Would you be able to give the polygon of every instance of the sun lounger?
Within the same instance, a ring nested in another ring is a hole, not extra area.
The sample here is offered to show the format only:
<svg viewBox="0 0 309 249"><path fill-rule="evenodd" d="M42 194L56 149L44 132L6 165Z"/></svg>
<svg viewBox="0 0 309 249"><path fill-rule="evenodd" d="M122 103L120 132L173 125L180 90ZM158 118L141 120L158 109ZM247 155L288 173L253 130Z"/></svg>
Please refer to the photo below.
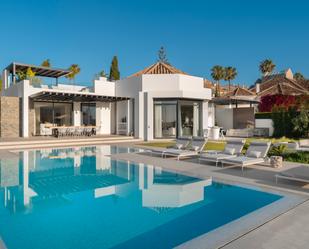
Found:
<svg viewBox="0 0 309 249"><path fill-rule="evenodd" d="M254 141L253 143L252 141L245 155L240 156L228 159L226 159L220 160L222 165L227 164L238 165L242 167L242 171L245 166L247 166L262 163L264 163L267 156L267 154L270 148L271 142L260 142Z"/></svg>
<svg viewBox="0 0 309 249"><path fill-rule="evenodd" d="M295 181L307 183L309 183L309 167L307 166L301 166L299 167L293 168L279 173L275 175L276 183L278 182L278 179L283 179Z"/></svg>
<svg viewBox="0 0 309 249"><path fill-rule="evenodd" d="M163 156L172 156L177 157L177 161L178 160L184 157L189 157L196 156L203 151L204 146L205 147L207 141L208 140L203 137L193 137L192 142L189 148L189 149L182 150L184 149L172 149L174 148L164 150L163 152Z"/></svg>
<svg viewBox="0 0 309 249"><path fill-rule="evenodd" d="M176 144L168 148L169 149L174 150L172 149L179 150L187 150L190 145L190 143L192 139L191 137L180 137L176 139ZM161 148L163 149L153 149L147 150L151 155L154 154L158 154L162 156L163 156L163 152L167 150L166 148Z"/></svg>
<svg viewBox="0 0 309 249"><path fill-rule="evenodd" d="M233 158L239 156L242 150L245 143L245 140L228 140L223 151L216 151L201 153L199 158L199 162L202 161L206 161L215 162L217 167L219 161L223 160L224 159L228 159Z"/></svg>

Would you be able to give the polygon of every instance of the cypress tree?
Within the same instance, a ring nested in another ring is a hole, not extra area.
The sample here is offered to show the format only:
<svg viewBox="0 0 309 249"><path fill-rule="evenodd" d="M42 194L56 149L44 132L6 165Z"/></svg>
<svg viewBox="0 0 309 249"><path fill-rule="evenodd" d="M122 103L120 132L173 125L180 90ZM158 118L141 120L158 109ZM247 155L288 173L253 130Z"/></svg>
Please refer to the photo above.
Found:
<svg viewBox="0 0 309 249"><path fill-rule="evenodd" d="M120 78L120 74L118 66L118 60L117 56L114 56L112 60L110 69L109 80L112 81L119 80Z"/></svg>

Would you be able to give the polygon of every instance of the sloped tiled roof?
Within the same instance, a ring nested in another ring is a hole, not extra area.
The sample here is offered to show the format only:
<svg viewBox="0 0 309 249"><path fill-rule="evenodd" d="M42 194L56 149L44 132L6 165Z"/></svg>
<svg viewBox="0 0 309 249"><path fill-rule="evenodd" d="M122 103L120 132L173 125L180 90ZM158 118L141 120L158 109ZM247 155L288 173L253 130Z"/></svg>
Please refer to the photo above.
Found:
<svg viewBox="0 0 309 249"><path fill-rule="evenodd" d="M186 73L178 69L177 69L169 64L162 62L158 62L154 64L134 74L128 77L133 77L142 75L147 74L183 74L187 75Z"/></svg>
<svg viewBox="0 0 309 249"><path fill-rule="evenodd" d="M294 79L286 77L287 76L283 73L274 75L264 77L256 82L260 84L260 90L257 94L258 96L273 95L279 94L286 95L296 95L309 94L309 91L302 84L298 82ZM250 89L250 90L254 92L256 92L256 86Z"/></svg>
<svg viewBox="0 0 309 249"><path fill-rule="evenodd" d="M239 87L237 87L231 91L226 94L225 96L255 96L256 94L248 89L244 88L237 86Z"/></svg>

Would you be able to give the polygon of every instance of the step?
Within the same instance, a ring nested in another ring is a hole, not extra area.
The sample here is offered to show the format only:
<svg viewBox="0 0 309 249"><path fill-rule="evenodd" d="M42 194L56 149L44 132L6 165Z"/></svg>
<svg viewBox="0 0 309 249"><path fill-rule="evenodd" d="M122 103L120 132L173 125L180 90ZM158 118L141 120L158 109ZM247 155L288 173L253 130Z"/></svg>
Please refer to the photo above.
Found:
<svg viewBox="0 0 309 249"><path fill-rule="evenodd" d="M22 141L24 140L18 141L1 141L0 143L0 147L5 146L9 146L18 145L16 146L23 145L27 145L34 144L32 145L38 144L47 143L47 142L52 144L72 142L83 142L94 141L92 142L100 141L127 140L131 140L135 138L133 137L129 137L125 136L121 137L115 137L104 137L84 138L78 138L72 139L68 138L62 139L63 138L55 139L51 139L47 138L43 140L30 140Z"/></svg>
<svg viewBox="0 0 309 249"><path fill-rule="evenodd" d="M64 140L53 143L49 141L42 141L42 143L30 144L10 145L6 145L0 146L0 150L12 150L33 149L41 148L54 147L74 147L95 145L102 144L109 144L135 142L140 142L143 140L139 139L135 139L133 138L131 139L113 139L109 140L107 139L95 140L69 141Z"/></svg>

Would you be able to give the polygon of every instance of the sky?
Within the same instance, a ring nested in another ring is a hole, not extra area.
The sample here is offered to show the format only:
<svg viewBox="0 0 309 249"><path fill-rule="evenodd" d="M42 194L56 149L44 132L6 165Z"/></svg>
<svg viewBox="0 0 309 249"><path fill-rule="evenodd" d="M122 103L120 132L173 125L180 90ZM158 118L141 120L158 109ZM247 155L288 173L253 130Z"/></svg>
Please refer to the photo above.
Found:
<svg viewBox="0 0 309 249"><path fill-rule="evenodd" d="M169 62L174 66L190 74L211 79L210 70L213 65L232 66L237 68L238 75L234 83L250 85L260 76L258 69L259 62L267 58L272 59L278 72L289 67L295 72L301 72L309 78L309 1L241 0L220 1L210 0L74 0L0 0L0 68L4 68L13 61L39 65L45 59L50 59L53 67L66 68L76 62L81 68L81 72L76 78L76 83L90 83L96 74L103 69L108 72L113 55L118 57L121 78L128 76L156 62L158 49L164 45Z"/></svg>

